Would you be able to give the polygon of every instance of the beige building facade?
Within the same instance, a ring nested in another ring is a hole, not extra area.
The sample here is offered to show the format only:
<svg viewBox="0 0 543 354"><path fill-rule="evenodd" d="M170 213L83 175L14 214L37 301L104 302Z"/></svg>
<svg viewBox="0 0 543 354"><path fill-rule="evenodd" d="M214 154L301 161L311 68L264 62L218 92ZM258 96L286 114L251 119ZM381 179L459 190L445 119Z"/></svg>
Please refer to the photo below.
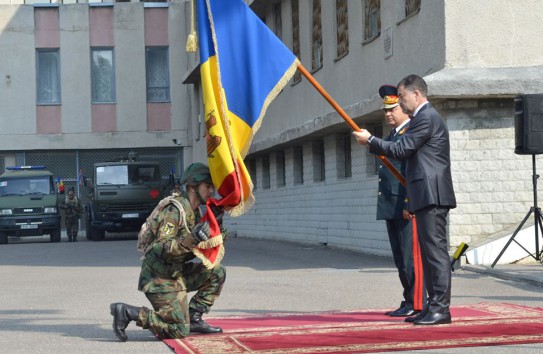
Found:
<svg viewBox="0 0 543 354"><path fill-rule="evenodd" d="M543 93L543 44L532 39L543 27L540 15L530 10L538 6L538 1L394 1L301 1L289 0L278 2L255 1L252 6L291 49L299 46L298 55L304 65L327 91L360 126L371 130L376 134L386 134L377 89L383 84L395 84L406 75L414 73L424 77L429 86L429 99L439 111L450 130L452 169L458 205L450 214L448 231L452 250L462 242L473 244L511 229L520 223L533 204L531 156L514 154L514 98L522 94ZM299 82L293 82L272 104L251 149L248 164L256 177L255 206L247 215L233 220L232 225L238 234L330 245L384 255L390 254L384 223L375 220L378 163L367 150L350 139L350 127L303 77ZM322 57L315 61L315 53L322 53Z"/></svg>
<svg viewBox="0 0 543 354"><path fill-rule="evenodd" d="M377 90L383 84L395 84L409 73L424 76L429 86L429 96L450 129L453 178L459 206L449 214L449 236L452 249L462 242L474 243L518 224L532 204L532 166L530 156L514 155L514 99L517 95L543 93L543 42L534 40L543 28L537 0L419 0L294 0L272 1L247 1L258 15L300 59L305 67L360 127L372 130L376 134L387 134ZM172 166L177 175L188 162L205 160L205 138L197 54L185 52L185 42L190 29L190 2L181 0L169 2L75 2L49 3L0 0L0 164L70 161L69 169L59 162L57 174L76 179L78 171L117 151L135 150L144 157L162 160L164 176ZM256 205L240 218L226 217L225 226L236 235L328 245L381 255L391 255L384 223L375 220L378 162L351 138L351 129L304 77L295 77L271 105L246 160L255 182Z"/></svg>

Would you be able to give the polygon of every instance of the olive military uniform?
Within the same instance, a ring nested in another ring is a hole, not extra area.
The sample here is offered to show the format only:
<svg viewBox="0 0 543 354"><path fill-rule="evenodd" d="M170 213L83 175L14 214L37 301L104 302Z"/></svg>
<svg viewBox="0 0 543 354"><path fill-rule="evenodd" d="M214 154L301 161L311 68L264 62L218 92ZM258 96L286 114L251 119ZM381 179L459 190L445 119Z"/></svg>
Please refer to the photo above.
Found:
<svg viewBox="0 0 543 354"><path fill-rule="evenodd" d="M68 241L73 242L77 241L77 237L79 225L79 221L81 210L81 206L77 196L74 195L72 199L68 194L65 199L63 207L65 216L65 222L67 231Z"/></svg>
<svg viewBox="0 0 543 354"><path fill-rule="evenodd" d="M158 228L158 237L149 251L144 257L139 282L139 290L143 292L152 304L154 311L144 308L139 313L137 324L150 330L161 338L180 338L188 336L190 331L189 307L203 313L207 313L220 293L225 281L225 268L219 264L213 269L208 269L198 262L191 262L195 257L191 250L199 243L183 225L179 226L180 213L175 206L169 205L161 212L157 221L160 224ZM181 196L177 197L184 207L188 229L192 230L201 216L192 210L186 194L182 192ZM191 299L189 304L187 294L192 291L198 291Z"/></svg>
<svg viewBox="0 0 543 354"><path fill-rule="evenodd" d="M200 247L209 241L210 231L209 221L203 221L200 212L193 209L194 203L204 204L214 190L209 167L200 163L191 163L184 172L182 184L187 184L187 193L192 193L190 199L186 192L175 194L173 199L155 216L151 220L150 230L155 230L149 246L146 244L138 287L146 296L152 305L152 310L145 307L138 307L122 303L111 303L110 308L113 319L113 329L116 336L122 341L128 340L125 330L131 321L135 321L138 326L151 330L156 336L162 339L170 338L175 339L186 337L192 332L205 333L222 333L222 328L211 326L202 319L202 315L208 311L221 292L225 279L225 268L218 262L213 266L204 266L194 254L196 246ZM196 291L195 295L188 302L188 292ZM142 231L147 230L148 224L142 225Z"/></svg>

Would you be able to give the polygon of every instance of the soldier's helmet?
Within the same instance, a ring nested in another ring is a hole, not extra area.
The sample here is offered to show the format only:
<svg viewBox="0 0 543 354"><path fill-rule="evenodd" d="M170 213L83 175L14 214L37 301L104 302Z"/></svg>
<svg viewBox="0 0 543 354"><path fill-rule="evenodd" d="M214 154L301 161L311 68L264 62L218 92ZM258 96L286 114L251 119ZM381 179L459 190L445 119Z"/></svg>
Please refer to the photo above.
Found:
<svg viewBox="0 0 543 354"><path fill-rule="evenodd" d="M209 167L201 163L191 163L185 170L180 180L181 184L193 185L197 185L203 183L213 184L210 172Z"/></svg>

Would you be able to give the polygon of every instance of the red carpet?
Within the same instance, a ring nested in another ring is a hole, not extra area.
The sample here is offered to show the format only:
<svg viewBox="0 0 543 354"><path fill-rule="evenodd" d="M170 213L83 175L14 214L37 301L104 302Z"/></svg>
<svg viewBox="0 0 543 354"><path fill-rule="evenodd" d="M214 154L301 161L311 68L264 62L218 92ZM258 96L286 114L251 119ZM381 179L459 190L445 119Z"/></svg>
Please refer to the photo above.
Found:
<svg viewBox="0 0 543 354"><path fill-rule="evenodd" d="M433 326L417 326L404 322L402 318L393 318L383 315L384 310L305 314L288 314L252 317L207 318L209 323L223 328L224 333L216 335L196 335L180 340L165 340L164 342L176 353L206 354L239 353L275 354L280 353L336 353L363 353L456 347L535 343L543 343L543 308L534 308L502 303L496 304L485 303L476 305L456 306L451 309L453 324Z"/></svg>

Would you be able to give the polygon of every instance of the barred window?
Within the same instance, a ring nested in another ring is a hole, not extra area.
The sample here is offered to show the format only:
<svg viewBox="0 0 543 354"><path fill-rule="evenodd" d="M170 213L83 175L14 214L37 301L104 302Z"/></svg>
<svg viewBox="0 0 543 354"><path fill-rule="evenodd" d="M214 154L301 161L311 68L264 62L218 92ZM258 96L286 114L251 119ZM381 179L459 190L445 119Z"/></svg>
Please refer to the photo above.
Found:
<svg viewBox="0 0 543 354"><path fill-rule="evenodd" d="M37 96L37 104L56 104L60 103L60 59L59 48L53 49L36 49Z"/></svg>
<svg viewBox="0 0 543 354"><path fill-rule="evenodd" d="M313 141L313 180L316 182L325 181L325 157L324 140L320 139Z"/></svg>
<svg viewBox="0 0 543 354"><path fill-rule="evenodd" d="M303 176L303 150L302 146L296 146L298 147L294 147L293 154L293 161L294 167L293 165L294 179L294 184L303 184L304 181Z"/></svg>
<svg viewBox="0 0 543 354"><path fill-rule="evenodd" d="M262 159L262 185L263 189L270 189L270 163L269 156L264 156Z"/></svg>
<svg viewBox="0 0 543 354"><path fill-rule="evenodd" d="M92 88L92 103L112 103L116 101L115 86L115 75L114 52L113 48L91 48L91 66Z"/></svg>
<svg viewBox="0 0 543 354"><path fill-rule="evenodd" d="M380 0L366 0L365 7L365 13L364 17L365 21L364 39L367 40L376 37L380 34L381 27L380 10Z"/></svg>
<svg viewBox="0 0 543 354"><path fill-rule="evenodd" d="M253 190L257 190L257 174L256 163L255 159L250 159L248 162L248 171L254 187Z"/></svg>
<svg viewBox="0 0 543 354"><path fill-rule="evenodd" d="M285 156L284 151L277 151L276 154L276 176L277 186L280 187L285 186L286 183L285 178Z"/></svg>
<svg viewBox="0 0 543 354"><path fill-rule="evenodd" d="M168 54L169 52L168 47L146 47L146 76L147 102L170 102L170 97L169 65Z"/></svg>
<svg viewBox="0 0 543 354"><path fill-rule="evenodd" d="M336 136L336 151L337 171L337 175L338 179L348 178L352 177L352 173L351 140L352 138L350 133L345 134L341 134Z"/></svg>
<svg viewBox="0 0 543 354"><path fill-rule="evenodd" d="M349 49L348 26L348 6L347 0L336 0L336 7L337 41L337 57L339 58L343 56L348 53Z"/></svg>
<svg viewBox="0 0 543 354"><path fill-rule="evenodd" d="M321 9L321 0L313 0L312 33L312 69L313 71L317 70L321 68L323 64L323 45L322 32Z"/></svg>
<svg viewBox="0 0 543 354"><path fill-rule="evenodd" d="M299 15L299 4L298 0L291 0L292 12L292 50L294 55L299 59L301 55L300 50L300 38ZM301 73L298 69L294 75L294 83L301 81Z"/></svg>

